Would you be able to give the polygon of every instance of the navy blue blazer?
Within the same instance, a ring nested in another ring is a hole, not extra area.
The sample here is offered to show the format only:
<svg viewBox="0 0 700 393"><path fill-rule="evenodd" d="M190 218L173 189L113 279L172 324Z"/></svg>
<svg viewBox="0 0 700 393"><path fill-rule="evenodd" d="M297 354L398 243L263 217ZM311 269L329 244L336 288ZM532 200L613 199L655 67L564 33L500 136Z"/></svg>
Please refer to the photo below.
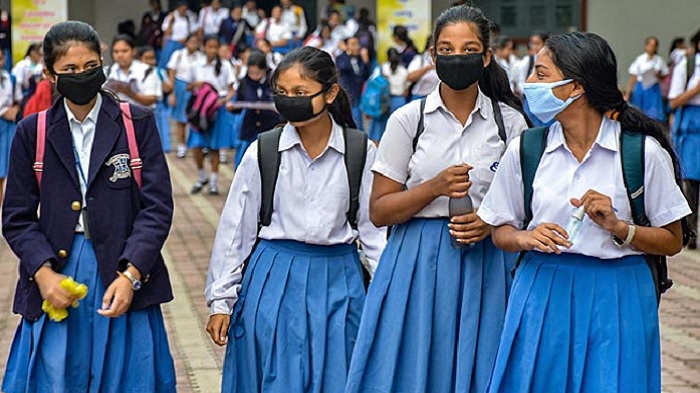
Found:
<svg viewBox="0 0 700 393"><path fill-rule="evenodd" d="M114 175L117 169L109 164L111 157L129 153L125 129L118 104L111 98L104 96L99 113L91 155L86 196L89 215L89 227L102 281L106 288L130 262L141 272L143 286L134 296L130 310L137 310L172 300L173 296L168 273L161 254L161 250L171 228L173 213L172 187L153 113L143 107L131 106L135 131L143 166L141 191L131 176L122 179ZM35 160L37 115L28 116L19 123L12 144L6 194L2 213L3 233L11 248L20 260L19 279L16 290L13 311L32 321L41 317L41 294L32 276L48 260L55 271L61 272L69 256L82 200L72 144L72 137L63 102L60 98L48 112L43 177L40 193L32 166ZM40 205L40 216L36 211Z"/></svg>
<svg viewBox="0 0 700 393"><path fill-rule="evenodd" d="M360 56L351 56L346 53L341 53L336 59L336 64L339 74L339 84L349 94L352 106L356 106L360 104L364 84L369 78L371 70L369 64L365 63ZM355 57L357 62L357 69L356 71L352 65L352 58Z"/></svg>
<svg viewBox="0 0 700 393"><path fill-rule="evenodd" d="M259 133L273 128L278 125L283 121L277 112L269 110L258 110L248 109L245 113L240 131L240 139L247 141L252 143L257 137ZM269 82L269 80L272 72L268 71L267 75L262 81L255 81L246 75L243 79L237 92L237 101L262 102L274 102L272 89ZM260 91L260 96L257 95Z"/></svg>

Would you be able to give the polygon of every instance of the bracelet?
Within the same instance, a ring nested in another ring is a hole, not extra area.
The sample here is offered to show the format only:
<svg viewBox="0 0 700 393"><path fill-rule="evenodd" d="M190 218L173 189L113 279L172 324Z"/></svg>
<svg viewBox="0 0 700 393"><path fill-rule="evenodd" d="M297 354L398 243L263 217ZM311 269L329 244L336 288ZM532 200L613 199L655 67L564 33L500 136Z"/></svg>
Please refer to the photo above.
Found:
<svg viewBox="0 0 700 393"><path fill-rule="evenodd" d="M630 246L631 242L632 242L636 232L636 227L637 226L632 223L628 223L628 232L626 237L624 241L616 236L613 235L613 241L617 246L622 247L626 247Z"/></svg>

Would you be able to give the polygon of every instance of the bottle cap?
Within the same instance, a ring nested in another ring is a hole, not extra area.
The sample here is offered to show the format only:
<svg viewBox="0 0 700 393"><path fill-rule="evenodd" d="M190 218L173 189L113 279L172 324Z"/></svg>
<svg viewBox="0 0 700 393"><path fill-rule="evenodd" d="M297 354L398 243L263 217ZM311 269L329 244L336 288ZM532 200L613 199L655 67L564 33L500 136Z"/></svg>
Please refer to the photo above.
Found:
<svg viewBox="0 0 700 393"><path fill-rule="evenodd" d="M582 205L580 207L576 209L576 211L571 216L580 221L582 220L585 214L585 207L586 206Z"/></svg>

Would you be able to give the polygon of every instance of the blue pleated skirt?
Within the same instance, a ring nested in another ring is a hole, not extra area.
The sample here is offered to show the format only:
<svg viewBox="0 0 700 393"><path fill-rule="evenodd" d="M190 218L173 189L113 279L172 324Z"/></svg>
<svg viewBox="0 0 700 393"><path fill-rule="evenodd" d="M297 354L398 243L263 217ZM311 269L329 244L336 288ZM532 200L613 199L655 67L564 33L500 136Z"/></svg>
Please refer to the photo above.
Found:
<svg viewBox="0 0 700 393"><path fill-rule="evenodd" d="M231 320L223 371L222 392L228 393L253 392L280 393L284 392L327 393L343 392L351 355L360 321L365 295L362 272L356 245L317 246L291 241L271 241L261 240L251 257Z"/></svg>
<svg viewBox="0 0 700 393"><path fill-rule="evenodd" d="M681 174L684 179L700 181L700 141L700 106L689 105L678 109L676 112L673 136L674 147L678 155L681 166Z"/></svg>
<svg viewBox="0 0 700 393"><path fill-rule="evenodd" d="M188 123L186 111L187 104L192 94L191 91L187 91L187 82L181 80L176 78L174 86L174 93L176 98L176 102L175 106L171 110L171 118L177 122L185 124L184 123Z"/></svg>
<svg viewBox="0 0 700 393"><path fill-rule="evenodd" d="M116 319L104 318L95 311L100 308L105 289L101 280L92 243L81 235L75 235L71 249L70 256L62 273L89 287L87 297L81 301L78 308L70 308L68 317L60 322L50 321L44 313L35 323L23 319L18 327L11 348L1 391L8 393L72 393L95 392L106 393L175 392L176 377L160 306L152 306L142 310L130 312Z"/></svg>
<svg viewBox="0 0 700 393"><path fill-rule="evenodd" d="M447 219L414 219L397 227L390 237L368 292L359 333L350 368L346 393L370 392L375 393L421 393L484 392L491 374L505 317L506 305L511 283L510 271L515 261L515 255L496 249L489 237L467 250L454 249L451 245Z"/></svg>
<svg viewBox="0 0 700 393"><path fill-rule="evenodd" d="M163 69L167 69L168 61L169 63L170 58L174 52L185 47L185 45L175 40L167 39L163 44L162 50L158 59L158 67Z"/></svg>
<svg viewBox="0 0 700 393"><path fill-rule="evenodd" d="M352 106L352 116L358 130L364 131L363 116L362 112L360 110L359 103L356 105Z"/></svg>
<svg viewBox="0 0 700 393"><path fill-rule="evenodd" d="M612 392L659 393L661 388L659 329L655 288L650 271L643 256L630 256L612 260L605 260L574 254L559 255L530 252L525 257L516 275L506 316L506 321L489 392L538 392L557 393L582 392L599 393Z"/></svg>
<svg viewBox="0 0 700 393"><path fill-rule="evenodd" d="M381 139L385 131L388 119L388 115L380 118L372 118L369 129L368 136L369 139L375 142L380 142Z"/></svg>
<svg viewBox="0 0 700 393"><path fill-rule="evenodd" d="M644 113L651 118L662 122L666 120L666 113L661 92L659 82L646 89L644 89L641 82L637 82L634 90L632 94L630 103L639 109Z"/></svg>
<svg viewBox="0 0 700 393"><path fill-rule="evenodd" d="M169 121L170 113L170 108L167 103L162 100L160 100L156 103L156 107L154 113L156 120L156 124L160 135L161 141L162 146L165 153L169 153L171 151L170 134L170 125Z"/></svg>
<svg viewBox="0 0 700 393"><path fill-rule="evenodd" d="M188 148L208 148L213 150L230 149L236 145L234 142L234 127L235 119L234 115L223 106L217 110L214 122L210 129L203 132L190 129L187 142Z"/></svg>
<svg viewBox="0 0 700 393"><path fill-rule="evenodd" d="M14 136L16 127L16 123L5 120L0 118L0 179L6 178L8 173L9 161L12 140Z"/></svg>

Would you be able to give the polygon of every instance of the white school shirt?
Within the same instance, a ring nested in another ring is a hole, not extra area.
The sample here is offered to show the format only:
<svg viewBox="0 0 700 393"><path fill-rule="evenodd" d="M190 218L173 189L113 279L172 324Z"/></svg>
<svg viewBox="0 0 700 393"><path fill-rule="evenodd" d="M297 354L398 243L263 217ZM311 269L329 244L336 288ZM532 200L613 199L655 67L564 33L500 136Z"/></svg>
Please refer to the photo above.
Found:
<svg viewBox="0 0 700 393"><path fill-rule="evenodd" d="M41 76L44 66L42 62L34 64L31 61L29 56L25 57L27 58L21 60L15 64L11 71L11 73L15 78L18 85L23 87L28 78L33 77L37 77Z"/></svg>
<svg viewBox="0 0 700 393"><path fill-rule="evenodd" d="M191 54L187 48L183 48L174 52L170 58L167 67L170 70L174 70L176 74L175 78L188 83L191 82L191 78L193 73L193 67L200 62L205 56L202 52L196 51Z"/></svg>
<svg viewBox="0 0 700 393"><path fill-rule="evenodd" d="M133 60L129 69L126 73L121 69L117 63L112 65L109 72L108 80L114 80L129 83L132 89L137 93L149 96L156 96L158 102L163 97L162 88L162 82L155 68L151 69L148 65L137 60ZM141 105L133 99L122 93L118 93L120 100L129 102L135 104ZM149 106L152 110L156 105L155 103Z"/></svg>
<svg viewBox="0 0 700 393"><path fill-rule="evenodd" d="M580 198L591 188L611 198L613 206L619 219L632 222L632 216L623 177L619 147L620 123L603 117L598 137L580 164L566 144L561 124L557 122L551 126L545 149L533 182L532 219L528 226L528 231L543 223L555 223L565 228L576 209L570 202L570 198ZM644 184L646 212L652 226L659 227L669 224L691 213L683 194L675 182L672 163L669 155L653 137L646 137L644 161L645 169ZM481 219L494 226L510 225L520 229L525 218L522 175L520 161L520 142L518 138L511 143L504 155L491 187L478 213ZM584 216L579 231L570 250L560 246L560 250L605 259L611 259L642 253L630 247L619 247L612 242L612 234L593 222L588 216Z"/></svg>
<svg viewBox="0 0 700 393"><path fill-rule="evenodd" d="M165 32L173 20L173 14L174 18L172 33L170 39L177 41L184 42L190 34L196 32L199 27L197 21L197 15L190 10L187 10L185 16L181 16L177 11L165 17L161 27L163 32Z"/></svg>
<svg viewBox="0 0 700 393"><path fill-rule="evenodd" d="M437 75L435 68L434 68L423 74L423 75L415 84L411 93L411 94L419 96L426 96L432 92L436 88L440 81ZM408 69L409 74L422 68L427 65L432 64L432 59L428 50L425 53L416 55L409 64Z"/></svg>
<svg viewBox="0 0 700 393"><path fill-rule="evenodd" d="M300 6L296 5L292 5L289 9L282 9L281 22L287 24L290 28L290 30L294 36L299 37L305 37L308 29L307 24L305 17L304 9Z"/></svg>
<svg viewBox="0 0 700 393"><path fill-rule="evenodd" d="M493 56L492 58L496 60L497 64L505 71L512 91L515 91L515 85L513 73L513 68L508 61L497 56Z"/></svg>
<svg viewBox="0 0 700 393"><path fill-rule="evenodd" d="M437 87L426 99L424 115L424 132L420 137L414 153L413 142L419 120L420 100L413 101L396 110L389 118L372 170L401 184L405 184L408 189L414 188L437 176L443 170L455 165L466 163L474 167L469 173L470 179L473 183L469 192L475 208L479 207L484 196L490 185L506 145L498 135L498 130L494 117L491 100L479 90L475 107L464 126L445 107ZM499 103L504 123L508 143L528 127L521 113L503 103ZM448 217L448 197L441 195L415 215L415 217Z"/></svg>
<svg viewBox="0 0 700 393"><path fill-rule="evenodd" d="M15 102L20 102L22 94L21 91L21 87L18 82L12 85L11 76L5 69L0 72L0 117L2 117L8 109L13 106Z"/></svg>
<svg viewBox="0 0 700 393"><path fill-rule="evenodd" d="M255 28L259 25L260 21L260 17L258 14L258 10L257 8L251 11L249 11L247 7L243 6L242 18L244 19L248 22L251 27Z"/></svg>
<svg viewBox="0 0 700 393"><path fill-rule="evenodd" d="M518 94L523 95L523 84L526 83L527 78L530 76L529 68L530 62L530 55L524 57L517 62L513 64L512 68L513 82L514 91ZM534 56L533 61L533 73L534 71L534 64L536 64L536 56Z"/></svg>
<svg viewBox="0 0 700 393"><path fill-rule="evenodd" d="M674 99L678 97L686 91L695 87L700 83L700 54L695 54L695 69L690 79L687 78L687 57L683 57L675 66L673 72L671 84L669 90L668 99ZM688 101L687 105L691 105L700 106L700 94L697 94Z"/></svg>
<svg viewBox="0 0 700 393"><path fill-rule="evenodd" d="M75 148L86 180L89 178L89 172L91 153L95 135L96 126L103 99L99 93L94 105L86 117L82 122L78 121L70 109L64 97L63 103L69 124ZM86 207L86 185L83 180L79 170L76 165L82 198L82 205ZM76 232L84 232L82 213L80 214L75 229Z"/></svg>
<svg viewBox="0 0 700 393"><path fill-rule="evenodd" d="M403 96L405 92L409 85L407 78L408 74L408 70L403 65L399 64L395 71L392 72L390 63L387 62L382 65L382 73L389 82L390 86L390 94L393 96Z"/></svg>
<svg viewBox="0 0 700 393"><path fill-rule="evenodd" d="M628 69L628 74L637 76L637 82L641 82L644 89L647 89L660 81L657 75L660 72L662 76L668 75L669 71L668 67L663 59L659 55L654 55L651 59L645 52L637 57Z"/></svg>
<svg viewBox="0 0 700 393"><path fill-rule="evenodd" d="M215 11L212 6L207 6L200 10L197 24L199 28L202 28L205 35L218 35L221 22L229 17L230 11L228 8L222 7Z"/></svg>
<svg viewBox="0 0 700 393"><path fill-rule="evenodd" d="M237 81L235 73L230 62L224 59L221 59L221 67L219 75L216 75L216 60L208 63L204 55L193 69L193 75L192 80L199 82L206 82L210 84L217 90L219 97L224 97L228 94L229 86L235 85Z"/></svg>
<svg viewBox="0 0 700 393"><path fill-rule="evenodd" d="M276 22L271 18L267 18L258 24L256 28L256 35L260 36L264 34L264 36L270 43L277 41L285 39L289 40L292 39L292 33L290 27L286 24L281 21Z"/></svg>
<svg viewBox="0 0 700 393"><path fill-rule="evenodd" d="M313 161L304 148L296 129L288 123L284 126L279 143L281 158L278 180L276 186L270 225L261 229L259 238L269 240L290 240L319 245L354 244L358 237L368 260L369 270L373 274L386 243L386 228L376 228L370 221L368 208L373 176L370 170L377 150L370 141L367 145L367 156L359 195L358 230L353 230L347 220L346 214L349 206L349 189L344 160L345 147L342 128L334 121L327 148ZM235 175L221 216L214 243L207 281L205 295L211 314L231 314L237 297L242 277L242 263L252 251L255 243L261 200L261 185L256 140L248 149Z"/></svg>

